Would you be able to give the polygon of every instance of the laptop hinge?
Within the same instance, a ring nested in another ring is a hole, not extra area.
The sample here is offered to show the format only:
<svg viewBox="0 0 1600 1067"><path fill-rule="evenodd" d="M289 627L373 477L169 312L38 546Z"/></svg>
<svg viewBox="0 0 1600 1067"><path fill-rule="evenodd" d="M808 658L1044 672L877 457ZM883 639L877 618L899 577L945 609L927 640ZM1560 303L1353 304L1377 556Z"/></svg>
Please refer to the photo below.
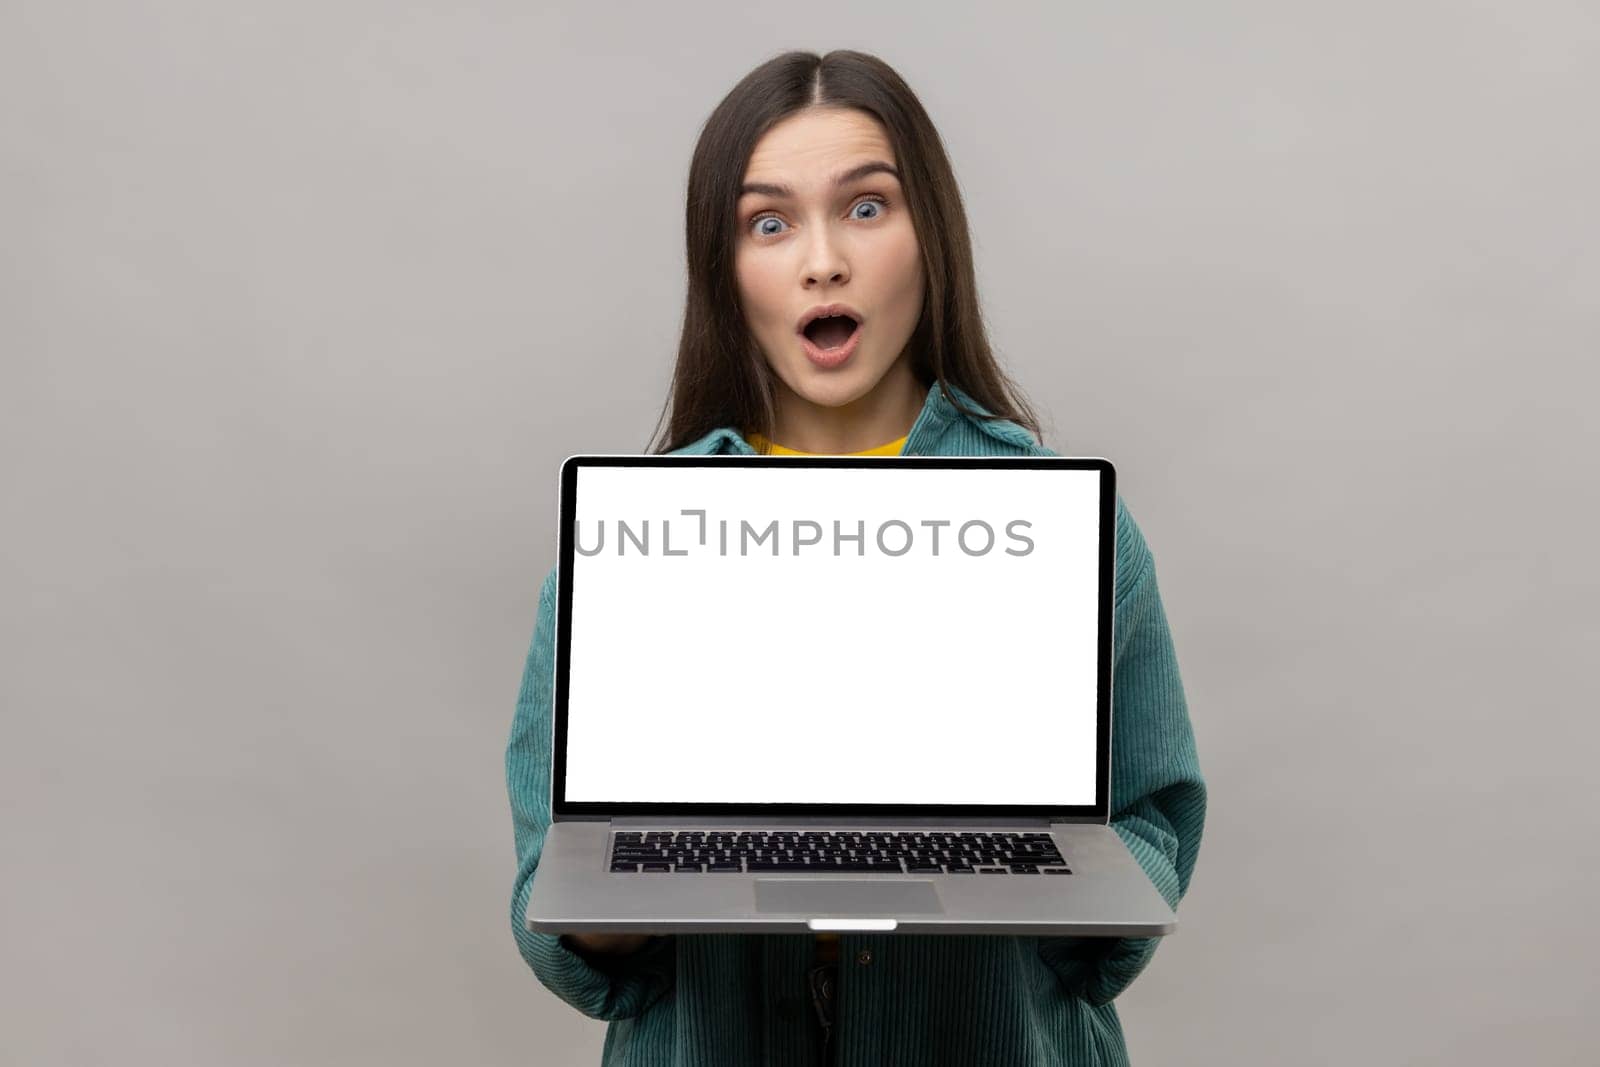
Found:
<svg viewBox="0 0 1600 1067"><path fill-rule="evenodd" d="M1045 827L1058 820L1040 816L1009 817L1002 815L983 817L957 817L784 815L780 816L749 815L745 816L702 816L683 814L679 815L628 816L611 819L613 827L681 827L749 826L756 825L866 827L979 826Z"/></svg>

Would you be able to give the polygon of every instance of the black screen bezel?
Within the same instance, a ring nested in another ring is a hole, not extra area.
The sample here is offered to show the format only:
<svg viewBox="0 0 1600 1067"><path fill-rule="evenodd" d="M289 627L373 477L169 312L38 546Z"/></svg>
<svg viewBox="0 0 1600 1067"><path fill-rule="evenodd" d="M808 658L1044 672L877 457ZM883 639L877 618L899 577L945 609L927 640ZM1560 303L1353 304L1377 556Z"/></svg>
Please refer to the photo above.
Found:
<svg viewBox="0 0 1600 1067"><path fill-rule="evenodd" d="M635 816L734 817L772 818L794 816L854 818L923 817L956 820L967 818L1047 818L1057 821L1106 821L1108 816L1116 511L1115 469L1109 461L1096 457L1030 456L995 457L935 456L602 455L590 454L568 456L560 468L557 626L555 647L552 819L593 819ZM571 625L575 550L574 533L578 472L584 467L796 466L833 468L1066 469L1099 472L1099 567L1095 803L1086 805L925 804L675 803L567 801L565 791Z"/></svg>

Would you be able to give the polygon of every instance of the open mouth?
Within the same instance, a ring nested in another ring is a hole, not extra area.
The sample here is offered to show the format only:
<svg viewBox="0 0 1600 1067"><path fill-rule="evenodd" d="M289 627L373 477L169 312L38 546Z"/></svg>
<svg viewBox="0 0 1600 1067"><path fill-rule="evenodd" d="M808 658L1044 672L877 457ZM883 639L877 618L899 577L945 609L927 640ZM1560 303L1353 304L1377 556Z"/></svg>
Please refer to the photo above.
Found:
<svg viewBox="0 0 1600 1067"><path fill-rule="evenodd" d="M852 316L842 314L817 318L808 323L802 332L805 337L819 349L825 351L844 347L858 328L858 323Z"/></svg>

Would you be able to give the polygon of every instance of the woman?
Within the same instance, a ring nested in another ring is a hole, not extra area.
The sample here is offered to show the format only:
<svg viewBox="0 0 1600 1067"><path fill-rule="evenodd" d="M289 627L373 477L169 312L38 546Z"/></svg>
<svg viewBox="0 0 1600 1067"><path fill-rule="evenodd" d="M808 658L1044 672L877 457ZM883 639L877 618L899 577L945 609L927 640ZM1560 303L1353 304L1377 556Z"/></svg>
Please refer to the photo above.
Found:
<svg viewBox="0 0 1600 1067"><path fill-rule="evenodd" d="M689 290L662 452L682 454L783 453L1044 456L1036 419L997 365L981 324L967 225L951 168L927 113L897 74L873 56L839 51L781 55L751 72L720 104L704 128L691 163L687 223ZM610 1020L604 1051L606 1064L1125 1064L1127 1055L1113 1000L1151 960L1156 939L847 935L829 942L802 935L551 935L526 932L521 918L549 819L550 730L555 568L545 578L506 760L519 863L511 907L512 928L524 958L547 987L591 1018ZM1173 908L1187 889L1201 837L1206 795L1151 554L1119 499L1113 709L1112 823ZM811 981L829 963L837 969L837 996L815 1005Z"/></svg>

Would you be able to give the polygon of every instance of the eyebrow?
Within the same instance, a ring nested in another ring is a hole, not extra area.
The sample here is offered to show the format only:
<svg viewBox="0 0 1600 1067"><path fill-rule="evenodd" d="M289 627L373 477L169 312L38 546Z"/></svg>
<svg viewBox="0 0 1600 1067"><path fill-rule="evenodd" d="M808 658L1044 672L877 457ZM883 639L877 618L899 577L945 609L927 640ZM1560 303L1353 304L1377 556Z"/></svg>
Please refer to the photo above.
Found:
<svg viewBox="0 0 1600 1067"><path fill-rule="evenodd" d="M848 184L874 173L886 173L899 180L899 174L896 168L889 163L879 160L874 160L859 165L838 175L833 182L835 188ZM739 193L740 197L753 194L792 199L795 191L788 185L755 182L742 184Z"/></svg>

